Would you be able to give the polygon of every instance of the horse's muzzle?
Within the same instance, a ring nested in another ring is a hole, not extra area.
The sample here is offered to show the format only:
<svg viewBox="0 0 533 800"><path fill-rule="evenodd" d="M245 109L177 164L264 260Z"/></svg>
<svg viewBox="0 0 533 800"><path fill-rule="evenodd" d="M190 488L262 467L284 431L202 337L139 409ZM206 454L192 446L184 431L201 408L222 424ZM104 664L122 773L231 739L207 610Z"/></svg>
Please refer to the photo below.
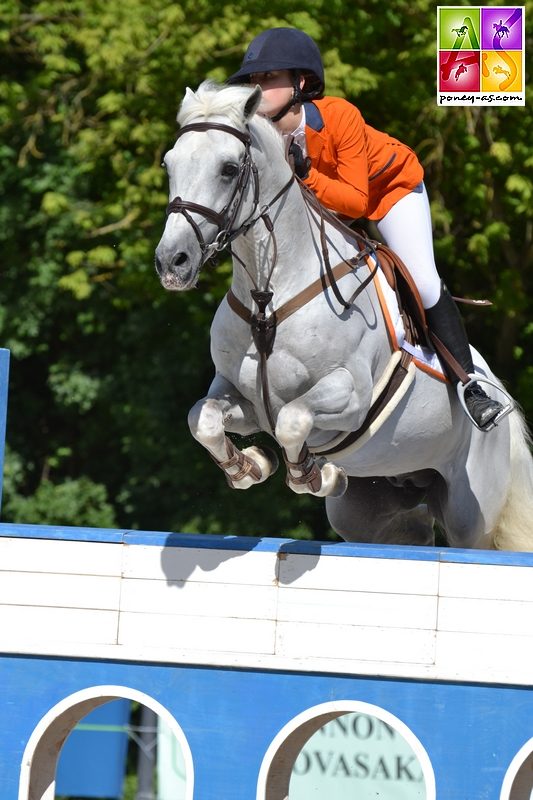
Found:
<svg viewBox="0 0 533 800"><path fill-rule="evenodd" d="M196 285L198 276L198 269L195 269L186 253L182 252L176 253L170 260L161 257L156 249L155 260L155 267L160 279L162 286L166 289L172 291L183 291L191 288Z"/></svg>

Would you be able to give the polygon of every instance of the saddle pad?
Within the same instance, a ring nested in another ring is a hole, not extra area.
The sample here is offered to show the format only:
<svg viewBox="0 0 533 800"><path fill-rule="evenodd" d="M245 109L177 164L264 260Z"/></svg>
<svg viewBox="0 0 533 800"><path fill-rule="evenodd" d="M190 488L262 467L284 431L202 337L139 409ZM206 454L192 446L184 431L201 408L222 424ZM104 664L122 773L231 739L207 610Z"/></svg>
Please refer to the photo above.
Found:
<svg viewBox="0 0 533 800"><path fill-rule="evenodd" d="M411 344L405 340L405 330L397 299L396 294L390 286L382 270L378 269L375 280L375 285L381 305L393 349L401 349L412 355L416 366L442 380L447 380L437 355L434 351L429 348Z"/></svg>

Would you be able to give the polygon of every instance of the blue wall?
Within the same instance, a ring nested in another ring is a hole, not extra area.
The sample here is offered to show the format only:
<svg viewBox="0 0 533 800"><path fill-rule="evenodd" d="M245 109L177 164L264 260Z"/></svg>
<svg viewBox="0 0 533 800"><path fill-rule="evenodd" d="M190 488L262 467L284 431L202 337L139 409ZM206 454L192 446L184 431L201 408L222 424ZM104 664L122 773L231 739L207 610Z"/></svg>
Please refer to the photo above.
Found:
<svg viewBox="0 0 533 800"><path fill-rule="evenodd" d="M0 779L3 800L17 800L20 764L26 742L40 719L53 705L72 693L99 684L123 685L146 693L168 708L184 731L192 751L195 771L195 800L254 800L262 757L278 731L295 716L313 705L336 700L357 700L381 706L407 724L426 749L435 770L438 800L498 800L503 777L514 755L533 734L533 696L527 688L391 680L357 677L152 665L84 660L13 657L0 658Z"/></svg>

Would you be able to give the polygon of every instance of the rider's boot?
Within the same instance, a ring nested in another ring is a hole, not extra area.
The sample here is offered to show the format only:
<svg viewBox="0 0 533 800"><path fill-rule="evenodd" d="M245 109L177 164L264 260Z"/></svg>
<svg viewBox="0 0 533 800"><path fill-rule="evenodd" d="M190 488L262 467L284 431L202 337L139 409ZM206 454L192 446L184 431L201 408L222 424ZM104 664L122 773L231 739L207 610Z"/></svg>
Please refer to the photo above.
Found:
<svg viewBox="0 0 533 800"><path fill-rule="evenodd" d="M472 357L464 325L458 309L453 298L443 283L439 300L434 306L426 310L426 316L429 327L445 346L466 373L473 374L474 368ZM477 425L482 429L488 427L504 408L501 403L490 398L477 382L472 382L464 392L464 400L469 413ZM456 385L459 381L458 375L453 375L448 365L444 365L449 378Z"/></svg>

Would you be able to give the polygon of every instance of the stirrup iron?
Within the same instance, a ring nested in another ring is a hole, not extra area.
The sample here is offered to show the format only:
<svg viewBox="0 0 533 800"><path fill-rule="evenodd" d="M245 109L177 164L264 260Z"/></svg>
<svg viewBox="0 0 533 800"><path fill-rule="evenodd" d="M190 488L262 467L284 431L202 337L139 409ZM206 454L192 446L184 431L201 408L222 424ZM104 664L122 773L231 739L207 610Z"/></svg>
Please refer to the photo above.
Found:
<svg viewBox="0 0 533 800"><path fill-rule="evenodd" d="M502 420L514 410L515 406L514 401L500 385L488 378L475 374L469 374L470 380L464 384L459 381L456 387L457 394L462 407L465 413L475 427L479 430L485 433L489 432ZM505 399L507 403L491 422L487 426L483 427L479 426L470 413L467 407L464 395L466 390L475 383L489 385L496 389Z"/></svg>

